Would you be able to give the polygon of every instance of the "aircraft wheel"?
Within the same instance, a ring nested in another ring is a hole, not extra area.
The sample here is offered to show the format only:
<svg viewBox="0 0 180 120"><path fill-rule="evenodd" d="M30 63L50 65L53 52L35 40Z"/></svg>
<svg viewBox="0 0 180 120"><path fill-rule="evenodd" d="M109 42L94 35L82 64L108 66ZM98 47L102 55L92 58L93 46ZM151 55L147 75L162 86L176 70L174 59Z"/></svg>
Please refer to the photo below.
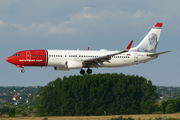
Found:
<svg viewBox="0 0 180 120"><path fill-rule="evenodd" d="M20 71L23 73L26 71L23 69Z"/></svg>
<svg viewBox="0 0 180 120"><path fill-rule="evenodd" d="M85 72L82 68L80 71L81 76L82 75L86 74L85 73Z"/></svg>
<svg viewBox="0 0 180 120"><path fill-rule="evenodd" d="M87 69L87 73L90 74L92 73L92 70L91 69Z"/></svg>

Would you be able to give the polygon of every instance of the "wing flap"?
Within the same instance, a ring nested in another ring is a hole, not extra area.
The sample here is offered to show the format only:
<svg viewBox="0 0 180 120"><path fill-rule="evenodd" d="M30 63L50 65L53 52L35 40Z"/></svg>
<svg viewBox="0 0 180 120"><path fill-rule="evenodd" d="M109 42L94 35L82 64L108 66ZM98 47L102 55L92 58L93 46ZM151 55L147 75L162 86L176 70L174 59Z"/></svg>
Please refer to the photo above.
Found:
<svg viewBox="0 0 180 120"><path fill-rule="evenodd" d="M86 66L99 66L99 64L102 65L104 65L103 62L109 62L110 64L110 61L109 61L111 58L113 56L124 53L129 51L133 42L133 39L126 48L125 50L121 51L111 54L106 55L99 57L90 59L86 59L82 61L86 64L88 65Z"/></svg>

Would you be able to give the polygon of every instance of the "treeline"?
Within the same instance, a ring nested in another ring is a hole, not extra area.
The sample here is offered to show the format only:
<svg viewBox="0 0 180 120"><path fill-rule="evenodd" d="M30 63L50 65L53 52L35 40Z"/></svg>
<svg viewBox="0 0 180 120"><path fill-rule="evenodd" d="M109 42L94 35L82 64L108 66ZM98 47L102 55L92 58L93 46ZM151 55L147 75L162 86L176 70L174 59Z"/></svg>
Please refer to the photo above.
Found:
<svg viewBox="0 0 180 120"><path fill-rule="evenodd" d="M30 94L31 95L36 96L38 91L40 87L39 86L35 87L29 87L31 86L27 87L17 87L19 86L15 87L17 86L8 87L4 87L0 86L0 104L6 103L7 102L11 103L12 99L12 92L14 96L15 94L17 101L18 99L18 103L22 103L26 102L26 100Z"/></svg>
<svg viewBox="0 0 180 120"><path fill-rule="evenodd" d="M160 111L164 113L162 114L170 114L175 113L180 111L180 98L176 98L174 99L170 99L164 100L160 102L158 102L160 103L156 105L156 110L157 112Z"/></svg>
<svg viewBox="0 0 180 120"><path fill-rule="evenodd" d="M180 98L180 87L174 87L170 86L172 87L164 86L156 86L158 95L161 100L161 98L164 99L169 99Z"/></svg>
<svg viewBox="0 0 180 120"><path fill-rule="evenodd" d="M151 113L156 110L154 106L157 98L156 88L151 81L146 79L146 78L133 75L115 74L111 74L107 73L105 74L98 74L78 76L74 75L74 76L65 77L62 79L58 78L54 81L50 82L45 86L39 89L39 96L36 100L36 107L37 115L42 116L58 116L73 115L71 116L80 115L104 115L105 110L107 115L126 114L136 114Z"/></svg>

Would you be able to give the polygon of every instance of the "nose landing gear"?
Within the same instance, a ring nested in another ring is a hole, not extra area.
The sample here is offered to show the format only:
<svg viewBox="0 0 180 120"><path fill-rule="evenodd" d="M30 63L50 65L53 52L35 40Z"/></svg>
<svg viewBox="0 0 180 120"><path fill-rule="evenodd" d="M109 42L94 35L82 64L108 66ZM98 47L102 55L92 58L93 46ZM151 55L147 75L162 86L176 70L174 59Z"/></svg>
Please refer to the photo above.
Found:
<svg viewBox="0 0 180 120"><path fill-rule="evenodd" d="M25 72L24 68L20 71L23 73Z"/></svg>

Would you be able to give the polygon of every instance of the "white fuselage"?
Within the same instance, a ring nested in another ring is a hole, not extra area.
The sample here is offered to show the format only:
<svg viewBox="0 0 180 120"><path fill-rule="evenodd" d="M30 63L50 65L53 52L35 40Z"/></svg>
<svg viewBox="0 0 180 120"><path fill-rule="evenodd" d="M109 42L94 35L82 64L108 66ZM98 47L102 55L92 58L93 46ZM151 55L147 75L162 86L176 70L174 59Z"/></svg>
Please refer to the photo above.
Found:
<svg viewBox="0 0 180 120"><path fill-rule="evenodd" d="M65 64L65 62L70 60L77 61L81 61L85 60L99 57L110 54L116 53L118 51L94 51L76 50L47 50L48 55L47 66L54 67L54 66L59 67L60 67L64 68ZM150 57L146 55L149 53L145 52L127 52L125 53L113 56L111 56L110 62L103 62L103 65L99 65L98 67L122 67L136 64L148 62L147 61L157 58L155 57Z"/></svg>

